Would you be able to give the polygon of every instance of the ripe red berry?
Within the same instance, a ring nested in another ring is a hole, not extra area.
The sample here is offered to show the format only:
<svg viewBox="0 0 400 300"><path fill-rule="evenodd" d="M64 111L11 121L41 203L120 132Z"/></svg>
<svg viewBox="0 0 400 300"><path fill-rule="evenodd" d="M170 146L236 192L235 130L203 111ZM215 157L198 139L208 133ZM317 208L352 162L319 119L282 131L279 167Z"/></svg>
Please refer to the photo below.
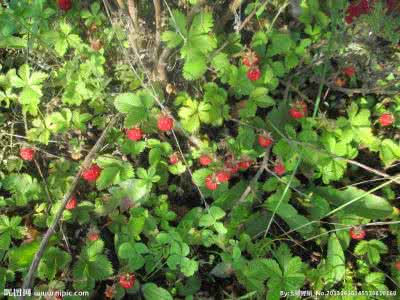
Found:
<svg viewBox="0 0 400 300"><path fill-rule="evenodd" d="M93 229L89 231L87 236L90 241L95 241L99 239L99 232L97 230L93 230Z"/></svg>
<svg viewBox="0 0 400 300"><path fill-rule="evenodd" d="M129 140L136 141L141 140L143 136L143 134L140 128L131 128L126 130L126 135Z"/></svg>
<svg viewBox="0 0 400 300"><path fill-rule="evenodd" d="M225 169L226 171L230 173L230 177L231 176L235 174L239 171L239 167L237 163L232 160L229 160L224 163Z"/></svg>
<svg viewBox="0 0 400 300"><path fill-rule="evenodd" d="M87 169L83 171L82 176L87 182L93 182L97 180L97 179L101 174L102 169L96 164L94 164Z"/></svg>
<svg viewBox="0 0 400 300"><path fill-rule="evenodd" d="M274 167L274 171L278 176L282 176L286 171L286 169L283 163L281 162L277 162L279 163L276 163Z"/></svg>
<svg viewBox="0 0 400 300"><path fill-rule="evenodd" d="M255 52L250 50L243 56L242 63L248 67L251 67L257 65L259 62L259 58Z"/></svg>
<svg viewBox="0 0 400 300"><path fill-rule="evenodd" d="M216 179L214 175L212 173L205 178L205 184L206 188L212 191L216 190L218 188L218 184Z"/></svg>
<svg viewBox="0 0 400 300"><path fill-rule="evenodd" d="M61 10L67 11L71 9L72 5L72 0L58 0L58 5Z"/></svg>
<svg viewBox="0 0 400 300"><path fill-rule="evenodd" d="M125 289L129 289L133 287L135 283L136 279L135 275L132 273L128 273L119 276L119 283L121 287Z"/></svg>
<svg viewBox="0 0 400 300"><path fill-rule="evenodd" d="M385 127L388 126L392 125L394 121L394 118L392 114L388 113L385 113L381 115L378 120L381 126Z"/></svg>
<svg viewBox="0 0 400 300"><path fill-rule="evenodd" d="M20 155L23 160L28 161L32 161L34 158L36 150L32 148L21 148L20 151Z"/></svg>
<svg viewBox="0 0 400 300"><path fill-rule="evenodd" d="M205 154L204 154L200 156L199 161L200 165L205 166L210 165L208 164L212 163L212 158L209 156Z"/></svg>
<svg viewBox="0 0 400 300"><path fill-rule="evenodd" d="M173 165L179 162L180 160L178 154L174 153L170 155L169 158L169 163Z"/></svg>
<svg viewBox="0 0 400 300"><path fill-rule="evenodd" d="M351 77L353 77L356 73L356 69L352 66L347 67L343 68L343 72L346 76Z"/></svg>
<svg viewBox="0 0 400 300"><path fill-rule="evenodd" d="M228 182L230 178L230 174L228 172L224 171L219 171L218 173L217 171L216 178L219 183L221 183Z"/></svg>
<svg viewBox="0 0 400 300"><path fill-rule="evenodd" d="M351 238L357 240L361 240L365 238L366 234L365 230L358 226L359 227L354 227L350 229L349 233Z"/></svg>
<svg viewBox="0 0 400 300"><path fill-rule="evenodd" d="M174 124L174 120L167 116L163 115L158 118L158 120L157 125L159 129L159 130L164 131L168 131L172 129Z"/></svg>
<svg viewBox="0 0 400 300"><path fill-rule="evenodd" d="M396 261L395 263L395 267L397 271L400 271L400 261Z"/></svg>
<svg viewBox="0 0 400 300"><path fill-rule="evenodd" d="M77 200L75 196L72 196L69 200L66 205L66 209L70 210L74 209L77 205Z"/></svg>
<svg viewBox="0 0 400 300"><path fill-rule="evenodd" d="M246 160L242 161L239 161L237 165L238 165L239 169L243 171L248 169L251 165L252 161Z"/></svg>
<svg viewBox="0 0 400 300"><path fill-rule="evenodd" d="M261 74L260 70L256 67L253 67L255 68L251 68L247 73L247 76L249 80L253 81L257 81L261 76Z"/></svg>
<svg viewBox="0 0 400 300"><path fill-rule="evenodd" d="M273 142L273 141L270 135L269 134L265 134L263 135L259 135L258 138L258 144L262 147L266 148L270 146Z"/></svg>
<svg viewBox="0 0 400 300"><path fill-rule="evenodd" d="M293 103L292 102L291 109L289 109L289 114L290 114L292 118L297 119L304 118L307 113L307 105L304 101L300 100L302 101L297 101Z"/></svg>

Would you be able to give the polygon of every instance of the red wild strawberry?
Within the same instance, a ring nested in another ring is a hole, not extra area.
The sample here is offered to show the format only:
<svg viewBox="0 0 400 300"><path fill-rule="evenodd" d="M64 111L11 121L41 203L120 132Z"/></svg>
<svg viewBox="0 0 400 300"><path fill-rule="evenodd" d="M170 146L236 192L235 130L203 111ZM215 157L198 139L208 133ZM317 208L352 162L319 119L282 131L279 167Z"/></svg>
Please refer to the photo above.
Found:
<svg viewBox="0 0 400 300"><path fill-rule="evenodd" d="M356 69L352 66L347 67L343 68L343 72L346 76L351 77L353 77L356 73Z"/></svg>
<svg viewBox="0 0 400 300"><path fill-rule="evenodd" d="M66 205L66 209L70 210L74 209L77 205L77 200L75 196L72 196L69 200Z"/></svg>
<svg viewBox="0 0 400 300"><path fill-rule="evenodd" d="M163 115L158 118L157 125L159 129L159 130L164 131L168 131L172 129L174 124L174 120L167 116Z"/></svg>
<svg viewBox="0 0 400 300"><path fill-rule="evenodd" d="M260 71L257 67L255 67L251 68L247 73L247 76L249 80L253 81L257 81L261 76L261 72Z"/></svg>
<svg viewBox="0 0 400 300"><path fill-rule="evenodd" d="M178 154L174 153L170 155L169 158L169 163L173 165L179 162L180 160Z"/></svg>
<svg viewBox="0 0 400 300"><path fill-rule="evenodd" d="M206 188L212 191L216 190L218 188L218 184L216 179L214 175L212 173L205 178L205 184Z"/></svg>
<svg viewBox="0 0 400 300"><path fill-rule="evenodd" d="M102 169L96 164L94 164L87 169L83 171L82 176L87 182L93 182L97 180L97 179L101 174Z"/></svg>
<svg viewBox="0 0 400 300"><path fill-rule="evenodd" d="M400 261L396 261L395 264L395 266L396 270L400 272Z"/></svg>
<svg viewBox="0 0 400 300"><path fill-rule="evenodd" d="M133 141L137 141L142 139L143 134L140 128L136 127L136 128L127 129L126 131L126 135L128 139Z"/></svg>
<svg viewBox="0 0 400 300"><path fill-rule="evenodd" d="M238 165L239 169L243 171L248 169L251 165L252 161L248 160L243 160L245 161L239 161L237 165Z"/></svg>
<svg viewBox="0 0 400 300"><path fill-rule="evenodd" d="M282 176L286 171L286 169L283 163L281 162L277 162L279 163L276 163L274 167L274 171L278 176Z"/></svg>
<svg viewBox="0 0 400 300"><path fill-rule="evenodd" d="M250 50L244 56L242 60L242 63L248 67L251 67L257 65L259 62L259 58L255 52Z"/></svg>
<svg viewBox="0 0 400 300"><path fill-rule="evenodd" d="M361 240L365 238L366 234L365 230L363 230L359 225L358 227L354 227L350 229L349 233L352 239L359 240Z"/></svg>
<svg viewBox="0 0 400 300"><path fill-rule="evenodd" d="M226 171L230 173L231 176L235 174L239 171L239 167L237 163L232 160L229 160L224 163L224 164Z"/></svg>
<svg viewBox="0 0 400 300"><path fill-rule="evenodd" d="M291 109L289 109L289 114L290 114L292 118L297 119L303 118L307 113L307 105L302 99L301 101L297 101L293 103L292 102Z"/></svg>
<svg viewBox="0 0 400 300"><path fill-rule="evenodd" d="M271 138L270 134L263 134L258 136L258 143L261 147L266 148L270 146L273 142L272 138Z"/></svg>
<svg viewBox="0 0 400 300"><path fill-rule="evenodd" d="M199 161L200 165L205 166L210 165L208 164L212 163L212 158L209 156L205 154L204 154L200 156Z"/></svg>
<svg viewBox="0 0 400 300"><path fill-rule="evenodd" d="M394 121L394 118L392 114L388 113L385 113L381 115L378 120L381 126L385 127L388 126L392 125Z"/></svg>
<svg viewBox="0 0 400 300"><path fill-rule="evenodd" d="M99 232L97 230L93 229L92 229L89 231L87 236L90 241L95 241L99 239Z"/></svg>
<svg viewBox="0 0 400 300"><path fill-rule="evenodd" d="M20 155L23 160L28 161L32 161L34 158L36 150L32 148L21 148L20 151Z"/></svg>
<svg viewBox="0 0 400 300"><path fill-rule="evenodd" d="M58 0L58 5L61 10L67 11L71 9L72 5L72 0Z"/></svg>
<svg viewBox="0 0 400 300"><path fill-rule="evenodd" d="M132 273L126 273L128 274L120 275L119 278L119 283L121 287L125 289L129 289L133 287L135 283L136 279L135 275Z"/></svg>
<svg viewBox="0 0 400 300"><path fill-rule="evenodd" d="M230 178L230 174L228 172L224 171L219 171L218 173L217 171L216 178L219 183L221 183L228 182Z"/></svg>

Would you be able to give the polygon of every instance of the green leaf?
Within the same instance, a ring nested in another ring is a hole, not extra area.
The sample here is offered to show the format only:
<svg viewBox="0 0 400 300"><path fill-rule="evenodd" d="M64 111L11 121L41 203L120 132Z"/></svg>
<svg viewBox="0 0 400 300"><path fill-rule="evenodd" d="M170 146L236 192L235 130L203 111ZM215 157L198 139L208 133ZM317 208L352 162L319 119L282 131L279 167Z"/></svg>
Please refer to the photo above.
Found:
<svg viewBox="0 0 400 300"><path fill-rule="evenodd" d="M366 194L366 191L353 187L349 187L344 190L339 190L329 187L317 187L312 189L315 193L329 201L332 204L336 206L340 206L347 203L352 200L358 198L362 196L359 200L349 205L343 209L345 212L353 214L370 219L380 219L388 217L393 213L393 209L389 202L383 198L372 194Z"/></svg>
<svg viewBox="0 0 400 300"><path fill-rule="evenodd" d="M353 252L357 255L362 256L366 255L370 264L372 265L376 265L380 262L381 256L381 254L385 254L388 252L388 248L383 242L373 239L375 240L365 241L360 241L356 246Z"/></svg>
<svg viewBox="0 0 400 300"><path fill-rule="evenodd" d="M335 283L340 281L344 278L345 272L345 262L346 264L344 253L341 245L336 235L337 234L331 234L329 240L328 244L327 257L326 265L328 269L329 273L327 278Z"/></svg>
<svg viewBox="0 0 400 300"><path fill-rule="evenodd" d="M39 265L38 272L38 276L43 279L53 280L58 272L63 270L71 261L71 256L66 252L58 248L54 247L50 247L45 253Z"/></svg>
<svg viewBox="0 0 400 300"><path fill-rule="evenodd" d="M9 251L9 266L11 270L19 270L19 271L29 267L31 263L36 252L38 251L39 247L39 241L34 241L30 243L23 244L17 248L14 248Z"/></svg>
<svg viewBox="0 0 400 300"><path fill-rule="evenodd" d="M142 289L144 297L147 300L152 300L156 299L163 300L173 300L173 298L168 291L164 289L157 286L156 284L152 283L147 283L145 284L144 284Z"/></svg>
<svg viewBox="0 0 400 300"><path fill-rule="evenodd" d="M275 103L274 99L267 95L268 93L268 89L260 87L252 91L250 95L250 100L255 102L259 107L266 108L273 106Z"/></svg>
<svg viewBox="0 0 400 300"><path fill-rule="evenodd" d="M196 54L192 54L194 55L190 55L190 57L186 58L185 63L183 69L183 75L186 80L194 80L198 79L206 72L207 68L206 58L202 55Z"/></svg>
<svg viewBox="0 0 400 300"><path fill-rule="evenodd" d="M133 168L130 163L118 160L111 157L106 156L102 156L97 159L98 165L103 169L100 176L96 182L97 188L100 190L104 189L114 184L118 184L125 180L134 177L134 172Z"/></svg>
<svg viewBox="0 0 400 300"><path fill-rule="evenodd" d="M389 139L384 139L380 145L379 154L380 159L381 159L385 166L386 167L390 166L392 163L400 159L400 144L394 142L393 140Z"/></svg>
<svg viewBox="0 0 400 300"><path fill-rule="evenodd" d="M271 38L271 42L272 44L269 49L268 47L267 53L270 57L275 55L289 52L290 48L293 46L293 42L289 34L279 33L274 33Z"/></svg>
<svg viewBox="0 0 400 300"><path fill-rule="evenodd" d="M150 110L154 104L154 99L148 91L144 90L141 90L135 93L126 93L118 95L115 99L114 104L117 110L122 113L126 114L125 122L124 127L129 128L139 123L148 119L151 113Z"/></svg>

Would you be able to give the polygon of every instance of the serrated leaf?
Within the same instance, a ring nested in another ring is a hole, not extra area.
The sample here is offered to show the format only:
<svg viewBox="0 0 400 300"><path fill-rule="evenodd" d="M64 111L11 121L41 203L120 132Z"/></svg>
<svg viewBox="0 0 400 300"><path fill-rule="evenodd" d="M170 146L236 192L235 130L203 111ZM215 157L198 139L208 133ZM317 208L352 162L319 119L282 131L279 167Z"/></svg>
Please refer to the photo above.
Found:
<svg viewBox="0 0 400 300"><path fill-rule="evenodd" d="M156 284L152 283L145 283L142 288L143 294L146 300L152 300L156 299L163 300L173 300L173 299L169 292L166 290L157 286Z"/></svg>

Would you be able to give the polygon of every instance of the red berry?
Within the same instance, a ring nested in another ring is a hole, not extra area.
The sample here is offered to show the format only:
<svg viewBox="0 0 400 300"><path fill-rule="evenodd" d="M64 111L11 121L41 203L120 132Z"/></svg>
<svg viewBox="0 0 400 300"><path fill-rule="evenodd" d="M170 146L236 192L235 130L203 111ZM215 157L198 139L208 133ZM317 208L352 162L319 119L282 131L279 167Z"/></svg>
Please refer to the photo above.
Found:
<svg viewBox="0 0 400 300"><path fill-rule="evenodd" d="M286 169L283 163L282 162L278 162L274 167L274 171L278 176L282 176L286 171Z"/></svg>
<svg viewBox="0 0 400 300"><path fill-rule="evenodd" d="M179 156L175 153L174 153L170 155L169 158L169 163L173 165L179 162L180 161Z"/></svg>
<svg viewBox="0 0 400 300"><path fill-rule="evenodd" d="M398 1L396 0L387 0L387 6L386 4L388 11L393 11L397 8L399 7L400 3L395 3Z"/></svg>
<svg viewBox="0 0 400 300"><path fill-rule="evenodd" d="M75 196L72 196L69 200L66 205L66 209L70 210L74 209L77 205L77 200Z"/></svg>
<svg viewBox="0 0 400 300"><path fill-rule="evenodd" d="M230 178L230 174L228 172L224 171L219 171L218 173L217 171L216 178L219 183L221 183L228 182Z"/></svg>
<svg viewBox="0 0 400 300"><path fill-rule="evenodd" d="M365 238L366 234L365 230L364 230L360 227L354 227L350 229L349 233L352 239L359 240L361 240Z"/></svg>
<svg viewBox="0 0 400 300"><path fill-rule="evenodd" d="M87 182L93 182L97 180L97 179L101 174L102 169L96 164L93 164L92 166L87 169L83 171L82 176Z"/></svg>
<svg viewBox="0 0 400 300"><path fill-rule="evenodd" d="M215 177L214 178L213 174L208 175L205 179L205 184L206 188L212 191L216 190L218 186L218 184Z"/></svg>
<svg viewBox="0 0 400 300"><path fill-rule="evenodd" d="M292 106L290 110L289 108L289 114L290 114L292 118L297 119L304 118L307 113L307 105L304 101L300 100L302 101L297 101L293 103L292 103L291 107Z"/></svg>
<svg viewBox="0 0 400 300"><path fill-rule="evenodd" d="M400 271L400 261L396 261L395 263L395 267L397 271Z"/></svg>
<svg viewBox="0 0 400 300"><path fill-rule="evenodd" d="M273 141L269 134L264 134L266 135L259 135L258 138L258 144L262 147L266 148L270 146L273 142Z"/></svg>
<svg viewBox="0 0 400 300"><path fill-rule="evenodd" d="M174 124L174 120L171 118L167 116L163 115L158 118L157 127L158 125L159 130L164 131L168 131L172 129Z"/></svg>
<svg viewBox="0 0 400 300"><path fill-rule="evenodd" d="M238 164L231 160L229 160L224 163L224 164L226 171L230 173L231 176L235 174L239 171L239 167Z"/></svg>
<svg viewBox="0 0 400 300"><path fill-rule="evenodd" d="M20 151L20 155L23 160L28 161L32 161L34 158L36 150L32 148L21 148Z"/></svg>
<svg viewBox="0 0 400 300"><path fill-rule="evenodd" d="M204 154L200 156L199 161L200 165L205 166L210 165L208 164L212 163L212 158L209 156Z"/></svg>
<svg viewBox="0 0 400 300"><path fill-rule="evenodd" d="M239 169L243 171L248 169L251 165L252 161L246 160L244 161L239 161L237 165L239 168Z"/></svg>
<svg viewBox="0 0 400 300"><path fill-rule="evenodd" d="M128 274L120 275L119 278L119 283L121 287L125 289L129 289L133 287L135 283L136 279L135 275L132 273L126 273Z"/></svg>
<svg viewBox="0 0 400 300"><path fill-rule="evenodd" d="M126 135L128 139L133 141L137 141L142 139L143 134L140 128L131 128L126 130Z"/></svg>
<svg viewBox="0 0 400 300"><path fill-rule="evenodd" d="M87 236L90 241L95 241L99 239L99 234L97 230L93 230L89 231Z"/></svg>
<svg viewBox="0 0 400 300"><path fill-rule="evenodd" d="M61 10L67 11L71 9L72 5L72 0L58 0L58 5Z"/></svg>
<svg viewBox="0 0 400 300"><path fill-rule="evenodd" d="M253 81L257 81L261 76L261 74L260 70L256 67L253 67L255 68L251 68L247 73L247 76L249 80Z"/></svg>
<svg viewBox="0 0 400 300"><path fill-rule="evenodd" d="M259 58L255 52L250 50L244 56L242 60L242 63L248 67L251 67L257 65L259 62Z"/></svg>
<svg viewBox="0 0 400 300"><path fill-rule="evenodd" d="M394 118L392 114L389 113L385 113L381 115L378 120L381 126L389 126L393 124L394 120Z"/></svg>
<svg viewBox="0 0 400 300"><path fill-rule="evenodd" d="M343 72L346 76L351 77L353 77L356 73L356 69L352 66L347 67L343 68Z"/></svg>

